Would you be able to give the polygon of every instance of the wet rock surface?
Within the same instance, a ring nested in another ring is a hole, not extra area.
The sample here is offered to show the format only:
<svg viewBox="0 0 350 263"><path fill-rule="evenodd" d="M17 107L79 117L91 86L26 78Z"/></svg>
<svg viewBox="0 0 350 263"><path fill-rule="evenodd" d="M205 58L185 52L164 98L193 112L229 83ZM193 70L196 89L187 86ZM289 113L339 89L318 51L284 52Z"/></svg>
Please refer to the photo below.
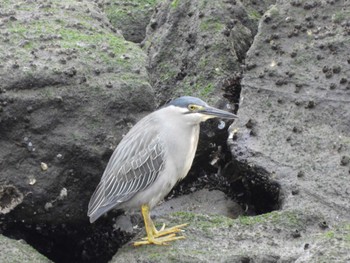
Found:
<svg viewBox="0 0 350 263"><path fill-rule="evenodd" d="M0 5L0 70L0 233L12 238L22 239L55 262L107 262L113 257L112 262L345 262L349 261L349 171L350 92L349 1L86 1L43 1L6 1ZM134 234L137 240L145 235L140 216L124 218L119 211L111 212L91 226L86 215L87 203L113 150L123 136L137 120L170 98L179 95L195 95L223 109L237 111L240 118L229 128L230 136L226 145L228 123L211 121L203 125L199 153L189 174L152 213L158 226L190 223L183 233L187 239L171 243L169 247L150 246L135 248L129 245ZM5 244L15 251L17 241L5 239ZM37 253L31 249L27 259L35 258ZM142 42L141 46L128 41Z"/></svg>

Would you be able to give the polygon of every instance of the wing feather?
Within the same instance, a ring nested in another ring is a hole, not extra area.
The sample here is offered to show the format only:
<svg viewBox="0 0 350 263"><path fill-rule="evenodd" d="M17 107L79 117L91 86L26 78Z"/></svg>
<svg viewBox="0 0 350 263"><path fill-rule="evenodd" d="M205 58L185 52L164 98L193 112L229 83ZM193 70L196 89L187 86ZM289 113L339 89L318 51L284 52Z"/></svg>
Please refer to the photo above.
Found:
<svg viewBox="0 0 350 263"><path fill-rule="evenodd" d="M164 148L160 140L160 137L157 131L157 121L153 118L151 114L143 119L135 125L123 139L115 150L110 159L103 174L100 182L91 198L89 203L88 216L90 216L90 221L93 222L104 213L121 203L129 200L137 193L145 189L156 180L160 172L164 166ZM146 129L147 133L144 132Z"/></svg>

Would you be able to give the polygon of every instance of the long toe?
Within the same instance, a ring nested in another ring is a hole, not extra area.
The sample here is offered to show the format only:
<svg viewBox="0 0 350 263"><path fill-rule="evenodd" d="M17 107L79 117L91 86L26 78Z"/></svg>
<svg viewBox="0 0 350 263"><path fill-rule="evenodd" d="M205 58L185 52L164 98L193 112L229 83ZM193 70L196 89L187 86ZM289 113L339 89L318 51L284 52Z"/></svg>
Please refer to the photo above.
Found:
<svg viewBox="0 0 350 263"><path fill-rule="evenodd" d="M165 225L159 230L154 229L154 233L153 233L155 237L159 237L178 232L183 231L181 228L185 227L189 224L187 223L179 225L177 225L169 228L165 228Z"/></svg>
<svg viewBox="0 0 350 263"><path fill-rule="evenodd" d="M134 246L149 245L149 244L162 245L168 245L168 241L169 242L177 240L184 239L186 238L183 236L176 236L176 234L170 234L170 235L159 237L151 239L145 238L145 240L134 242Z"/></svg>

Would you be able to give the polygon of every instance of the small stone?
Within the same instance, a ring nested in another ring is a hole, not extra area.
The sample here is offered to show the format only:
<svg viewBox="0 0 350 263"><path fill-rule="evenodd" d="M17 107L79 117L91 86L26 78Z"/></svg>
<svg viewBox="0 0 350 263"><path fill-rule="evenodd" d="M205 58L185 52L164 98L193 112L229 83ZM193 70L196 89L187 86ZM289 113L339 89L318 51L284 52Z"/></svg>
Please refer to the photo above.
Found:
<svg viewBox="0 0 350 263"><path fill-rule="evenodd" d="M58 198L59 200L63 200L66 196L67 198L68 193L66 188L62 188L60 192L60 194Z"/></svg>
<svg viewBox="0 0 350 263"><path fill-rule="evenodd" d="M46 171L48 169L48 165L46 163L42 162L41 161L40 167L41 165L41 169L42 171Z"/></svg>
<svg viewBox="0 0 350 263"><path fill-rule="evenodd" d="M307 242L304 246L304 250L310 249L309 248L310 246Z"/></svg>
<svg viewBox="0 0 350 263"><path fill-rule="evenodd" d="M29 178L29 185L34 185L36 183L36 179L34 177L30 177L32 178Z"/></svg>

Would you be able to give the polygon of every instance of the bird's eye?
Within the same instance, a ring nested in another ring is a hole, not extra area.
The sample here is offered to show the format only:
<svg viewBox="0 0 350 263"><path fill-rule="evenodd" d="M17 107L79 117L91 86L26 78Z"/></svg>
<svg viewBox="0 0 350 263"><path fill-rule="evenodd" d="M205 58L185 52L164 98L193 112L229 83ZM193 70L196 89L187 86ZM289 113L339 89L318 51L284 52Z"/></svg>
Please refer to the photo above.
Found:
<svg viewBox="0 0 350 263"><path fill-rule="evenodd" d="M197 109L196 105L192 105L192 104L188 106L189 110L194 111Z"/></svg>

